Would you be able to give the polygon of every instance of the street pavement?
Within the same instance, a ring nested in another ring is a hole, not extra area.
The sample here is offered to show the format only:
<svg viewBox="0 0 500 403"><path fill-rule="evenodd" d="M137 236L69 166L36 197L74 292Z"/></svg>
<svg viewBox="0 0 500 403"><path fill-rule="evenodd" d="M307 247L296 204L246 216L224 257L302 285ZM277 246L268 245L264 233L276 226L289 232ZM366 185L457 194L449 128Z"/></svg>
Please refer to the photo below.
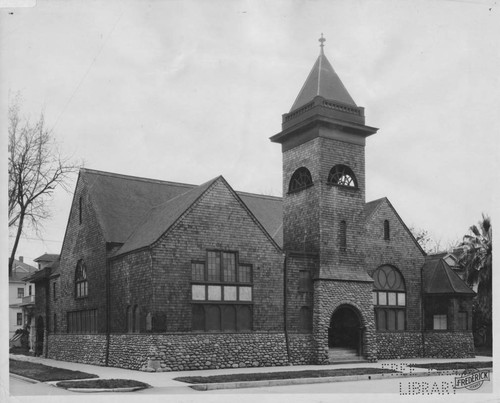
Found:
<svg viewBox="0 0 500 403"><path fill-rule="evenodd" d="M39 363L46 365L85 372L97 375L103 379L132 379L149 384L152 388L134 392L134 396L166 394L164 395L198 395L209 396L215 394L261 394L292 393L296 394L307 393L387 393L399 395L420 395L442 394L469 393L479 393L483 396L493 391L493 379L484 382L483 386L474 392L466 389L456 390L452 387L454 375L440 376L430 376L428 369L416 368L410 368L408 364L440 362L452 362L463 361L472 362L491 361L492 357L478 357L471 359L433 359L421 358L402 360L381 360L376 363L350 363L330 365L291 366L279 367L257 367L230 369L166 372L146 372L60 361L38 357L31 357L11 354L10 358ZM356 381L319 383L298 385L276 386L269 386L254 388L217 390L200 392L192 389L185 383L173 379L182 376L203 376L242 373L264 373L288 371L317 370L363 367L393 369L404 372L408 377L403 378L383 375L383 379L360 380ZM11 374L10 383L10 396L63 395L81 395L81 393L67 391L56 387L48 383L29 383ZM116 395L120 393L108 392L98 392L97 395Z"/></svg>

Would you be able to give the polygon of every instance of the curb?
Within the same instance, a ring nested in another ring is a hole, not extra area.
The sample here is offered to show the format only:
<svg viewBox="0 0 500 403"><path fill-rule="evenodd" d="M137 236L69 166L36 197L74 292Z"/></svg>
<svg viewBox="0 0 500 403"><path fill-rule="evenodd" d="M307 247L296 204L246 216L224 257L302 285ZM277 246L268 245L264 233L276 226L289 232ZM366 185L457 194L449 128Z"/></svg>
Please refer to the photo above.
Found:
<svg viewBox="0 0 500 403"><path fill-rule="evenodd" d="M42 383L40 381L25 377L11 372L9 372L9 376L10 376L17 379L22 380L26 382L34 384L38 383Z"/></svg>
<svg viewBox="0 0 500 403"><path fill-rule="evenodd" d="M131 387L127 388L119 388L109 389L87 388L62 388L60 389L65 389L72 392L87 393L111 392L132 392L137 390L146 389L145 387Z"/></svg>
<svg viewBox="0 0 500 403"><path fill-rule="evenodd" d="M426 371L411 373L398 373L342 376L314 378L300 378L275 380L253 381L230 382L220 383L194 384L187 385L192 389L199 391L226 389L234 389L258 387L267 387L278 386L297 385L321 383L346 382L351 381L376 380L394 378L409 378L433 376L458 375L456 370L444 370L440 371ZM492 372L492 368L486 368Z"/></svg>

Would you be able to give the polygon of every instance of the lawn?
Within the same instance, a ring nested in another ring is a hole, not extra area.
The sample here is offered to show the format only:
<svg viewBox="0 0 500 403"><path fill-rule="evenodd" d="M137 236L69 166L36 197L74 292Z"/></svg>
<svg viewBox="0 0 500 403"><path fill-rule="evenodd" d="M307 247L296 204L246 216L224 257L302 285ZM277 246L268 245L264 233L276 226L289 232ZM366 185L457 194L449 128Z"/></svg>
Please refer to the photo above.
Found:
<svg viewBox="0 0 500 403"><path fill-rule="evenodd" d="M66 380L83 379L96 378L99 376L92 374L53 367L27 361L22 361L10 359L9 362L9 371L12 373L42 382Z"/></svg>
<svg viewBox="0 0 500 403"><path fill-rule="evenodd" d="M410 364L411 367L421 368L425 368L439 370L456 370L474 368L472 369L481 368L488 368L492 367L492 361L487 361L485 362L459 362L441 363L419 364Z"/></svg>
<svg viewBox="0 0 500 403"><path fill-rule="evenodd" d="M215 383L253 381L288 379L307 378L333 377L355 375L366 375L390 373L397 373L398 371L388 369L374 368L350 368L346 369L338 368L340 369L318 370L290 371L263 373L246 373L206 376L198 376L178 377L173 379L175 380L192 384Z"/></svg>
<svg viewBox="0 0 500 403"><path fill-rule="evenodd" d="M84 389L108 389L131 388L140 388L142 389L150 387L148 384L139 381L124 379L94 379L96 380L73 381L66 381L58 382L56 386L67 389L69 388Z"/></svg>

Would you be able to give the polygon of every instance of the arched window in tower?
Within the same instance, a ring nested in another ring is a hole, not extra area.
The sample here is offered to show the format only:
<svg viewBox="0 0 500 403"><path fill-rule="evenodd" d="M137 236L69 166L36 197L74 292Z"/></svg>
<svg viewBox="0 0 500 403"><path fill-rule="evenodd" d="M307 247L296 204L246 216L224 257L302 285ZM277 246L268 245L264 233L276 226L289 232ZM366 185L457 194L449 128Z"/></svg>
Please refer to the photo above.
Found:
<svg viewBox="0 0 500 403"><path fill-rule="evenodd" d="M390 227L389 222L388 220L384 220L384 240L390 240Z"/></svg>
<svg viewBox="0 0 500 403"><path fill-rule="evenodd" d="M341 250L344 251L346 250L347 244L347 226L346 221L342 220L340 223L339 234L339 245Z"/></svg>
<svg viewBox="0 0 500 403"><path fill-rule="evenodd" d="M313 185L312 178L310 171L306 167L301 167L296 170L292 176L289 185L289 193L297 192L307 188Z"/></svg>
<svg viewBox="0 0 500 403"><path fill-rule="evenodd" d="M399 271L393 266L385 265L380 267L374 272L372 276L374 280L373 301L375 313L376 325L377 330L382 331L401 331L405 330L406 304L406 290L403 277Z"/></svg>
<svg viewBox="0 0 500 403"><path fill-rule="evenodd" d="M328 178L328 183L334 185L356 188L358 187L356 178L353 172L349 167L344 165L338 164L333 167L330 171Z"/></svg>
<svg viewBox="0 0 500 403"><path fill-rule="evenodd" d="M75 294L76 298L82 298L88 296L88 283L85 263L81 260L78 260L75 275Z"/></svg>

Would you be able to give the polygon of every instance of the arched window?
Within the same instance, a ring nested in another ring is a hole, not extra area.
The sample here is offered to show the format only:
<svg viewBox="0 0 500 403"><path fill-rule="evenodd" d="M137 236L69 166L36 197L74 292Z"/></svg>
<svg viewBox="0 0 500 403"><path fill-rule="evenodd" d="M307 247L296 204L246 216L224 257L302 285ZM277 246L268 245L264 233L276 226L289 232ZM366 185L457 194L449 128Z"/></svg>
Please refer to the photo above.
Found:
<svg viewBox="0 0 500 403"><path fill-rule="evenodd" d="M349 167L344 165L338 164L333 167L330 171L328 178L328 183L334 185L356 188L358 187L356 178L353 172Z"/></svg>
<svg viewBox="0 0 500 403"><path fill-rule="evenodd" d="M385 265L378 268L373 274L374 283L373 302L375 311L376 325L377 330L396 331L400 331L405 330L406 302L406 290L404 280L400 272L392 266Z"/></svg>
<svg viewBox="0 0 500 403"><path fill-rule="evenodd" d="M289 193L297 192L307 188L313 185L311 174L309 170L305 167L301 167L295 171L291 178L289 185Z"/></svg>
<svg viewBox="0 0 500 403"><path fill-rule="evenodd" d="M389 222L388 220L384 220L384 240L390 240L390 227Z"/></svg>
<svg viewBox="0 0 500 403"><path fill-rule="evenodd" d="M80 259L77 263L75 278L75 294L77 298L82 298L88 296L88 283L85 263Z"/></svg>
<svg viewBox="0 0 500 403"><path fill-rule="evenodd" d="M339 235L339 243L340 249L345 251L345 250L347 246L347 227L346 220L345 222L344 220L340 222Z"/></svg>

